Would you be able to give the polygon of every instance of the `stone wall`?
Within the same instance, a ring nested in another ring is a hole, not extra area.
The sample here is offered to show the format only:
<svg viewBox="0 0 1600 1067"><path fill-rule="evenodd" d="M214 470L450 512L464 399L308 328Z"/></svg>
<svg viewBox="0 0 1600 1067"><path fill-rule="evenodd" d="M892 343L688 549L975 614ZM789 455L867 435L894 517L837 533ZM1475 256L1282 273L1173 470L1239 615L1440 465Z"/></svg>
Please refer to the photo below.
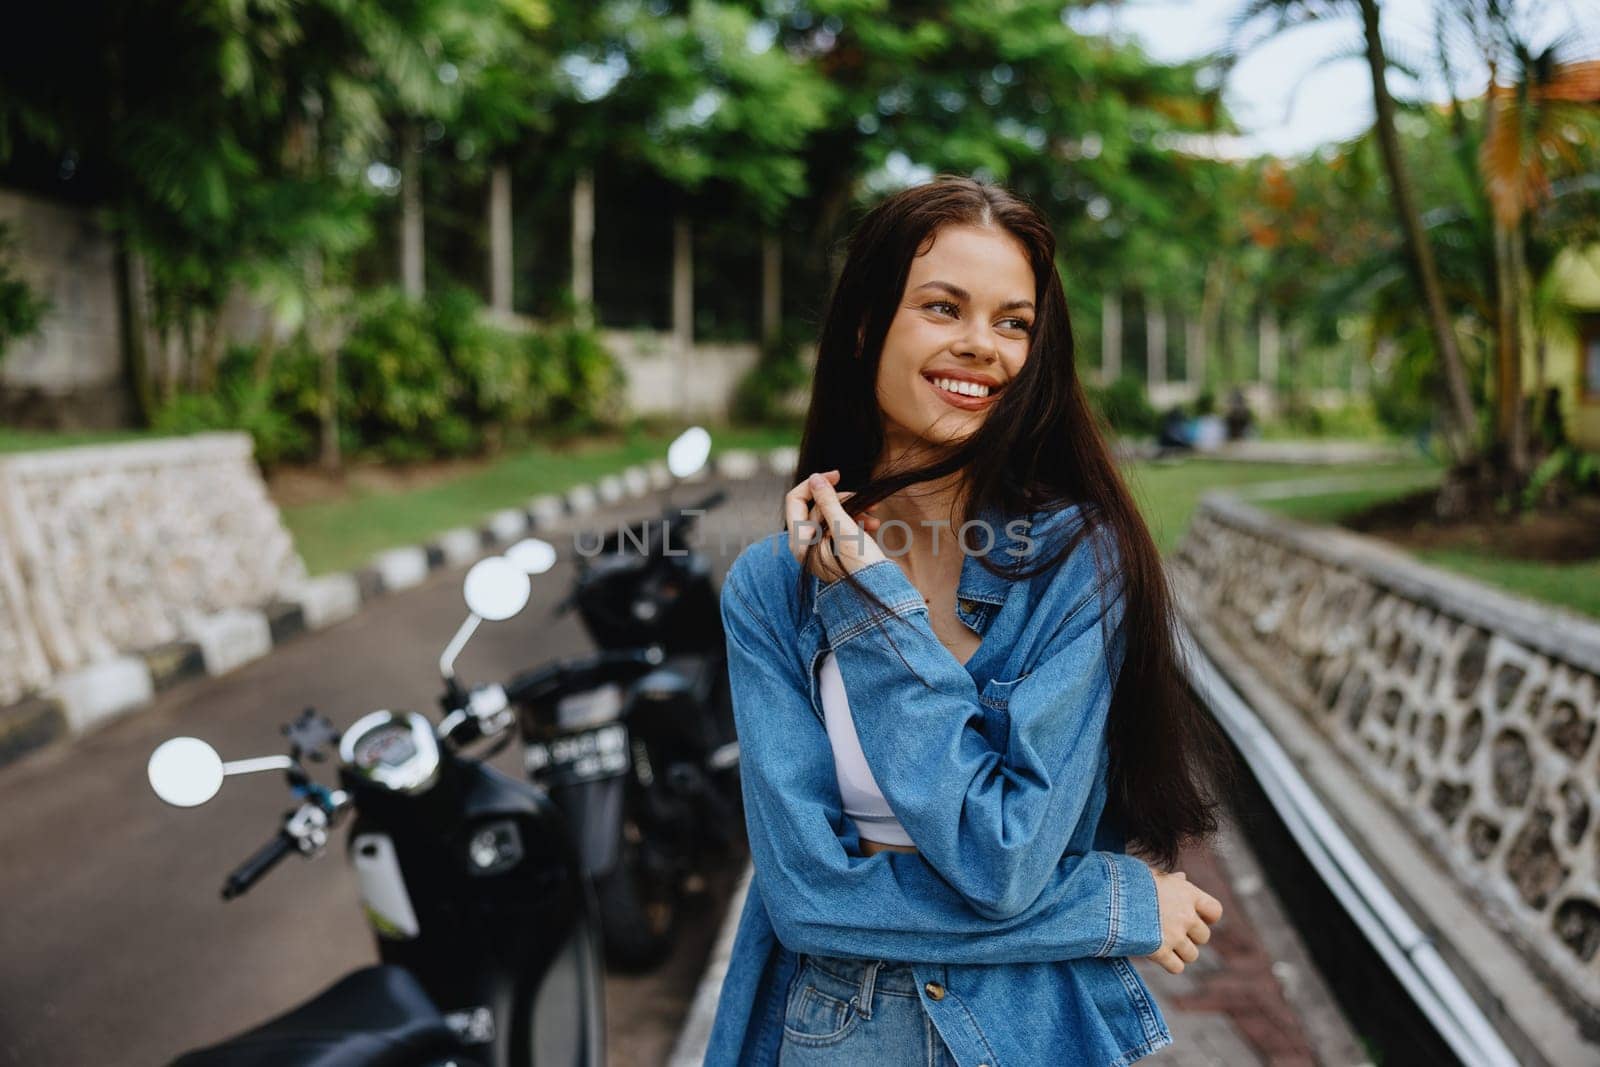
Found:
<svg viewBox="0 0 1600 1067"><path fill-rule="evenodd" d="M1398 551L1346 532L1302 526L1225 496L1210 496L1197 512L1169 568L1184 609L1204 621L1339 749L1484 905L1486 912L1579 1001L1600 1001L1600 761L1595 735L1600 709L1600 625L1419 564Z"/></svg>
<svg viewBox="0 0 1600 1067"><path fill-rule="evenodd" d="M211 615L227 609L259 606L288 592L305 578L304 567L253 463L250 437L242 434L209 434L190 437L22 454L0 459L0 707L47 685L51 678L127 652L147 649L191 635Z"/></svg>

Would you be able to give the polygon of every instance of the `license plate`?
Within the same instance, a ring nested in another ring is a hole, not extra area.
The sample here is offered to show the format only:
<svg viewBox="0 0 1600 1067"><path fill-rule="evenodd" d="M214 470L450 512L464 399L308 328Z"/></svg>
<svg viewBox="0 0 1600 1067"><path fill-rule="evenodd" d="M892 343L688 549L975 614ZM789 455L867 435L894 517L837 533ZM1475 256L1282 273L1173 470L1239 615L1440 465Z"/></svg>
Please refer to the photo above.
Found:
<svg viewBox="0 0 1600 1067"><path fill-rule="evenodd" d="M621 723L612 723L593 729L567 734L549 741L528 743L525 753L525 767L528 773L539 781L548 785L566 785L610 777L626 773L629 765L629 752L626 726Z"/></svg>

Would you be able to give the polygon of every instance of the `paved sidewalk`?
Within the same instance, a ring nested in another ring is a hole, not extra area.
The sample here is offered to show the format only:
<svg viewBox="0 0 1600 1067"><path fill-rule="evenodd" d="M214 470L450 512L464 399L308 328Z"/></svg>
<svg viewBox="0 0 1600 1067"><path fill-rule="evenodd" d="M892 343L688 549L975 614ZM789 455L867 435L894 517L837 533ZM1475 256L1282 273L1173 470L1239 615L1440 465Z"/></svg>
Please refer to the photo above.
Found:
<svg viewBox="0 0 1600 1067"><path fill-rule="evenodd" d="M1225 911L1201 957L1177 976L1144 959L1135 964L1156 997L1175 1042L1149 1061L1157 1067L1311 1067L1351 1067L1369 1062L1313 964L1299 933L1290 926L1264 880L1255 859L1235 827L1229 823L1210 847L1186 851L1179 867L1195 883L1220 900Z"/></svg>
<svg viewBox="0 0 1600 1067"><path fill-rule="evenodd" d="M1171 975L1145 959L1135 964L1156 997L1175 1042L1147 1060L1154 1067L1347 1067L1370 1064L1313 965L1300 936L1288 925L1245 842L1230 824L1209 847L1184 853L1181 870L1223 903L1224 914L1201 958L1181 975ZM720 939L713 950L669 1066L693 1067L702 1061L746 886L742 882L731 901ZM1061 1061L1062 1067L1074 1067L1069 1055Z"/></svg>

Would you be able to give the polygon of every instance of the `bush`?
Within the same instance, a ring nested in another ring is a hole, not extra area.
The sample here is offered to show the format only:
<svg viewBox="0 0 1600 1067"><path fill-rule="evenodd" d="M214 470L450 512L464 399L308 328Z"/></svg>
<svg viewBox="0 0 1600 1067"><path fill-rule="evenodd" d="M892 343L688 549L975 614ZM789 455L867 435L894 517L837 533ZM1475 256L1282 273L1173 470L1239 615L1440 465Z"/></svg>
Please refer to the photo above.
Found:
<svg viewBox="0 0 1600 1067"><path fill-rule="evenodd" d="M446 290L426 302L412 301L395 289L366 294L353 305L351 326L339 354L339 423L341 453L403 463L475 454L540 430L585 431L616 426L623 414L623 375L594 330L564 321L526 331L509 330L482 319L479 299L468 290ZM153 420L155 428L172 434L234 428L252 433L258 460L265 466L314 458L317 450L322 392L321 358L302 337L272 353L263 381L258 379L259 346L233 346L219 366L217 388L210 394L183 394L161 408Z"/></svg>
<svg viewBox="0 0 1600 1067"><path fill-rule="evenodd" d="M812 339L812 331L800 324L785 323L776 340L764 347L759 360L738 383L731 400L731 418L735 423L753 426L768 426L793 422L795 417L789 406L789 399L796 390L805 388L811 380L811 374L800 357L800 346Z"/></svg>
<svg viewBox="0 0 1600 1067"><path fill-rule="evenodd" d="M11 342L28 336L36 332L50 307L50 302L34 293L27 284L14 274L5 262L0 261L0 357ZM14 241L6 225L0 223L0 257L4 257Z"/></svg>
<svg viewBox="0 0 1600 1067"><path fill-rule="evenodd" d="M1090 386L1089 400L1113 431L1122 436L1138 437L1155 435L1159 426L1159 416L1149 401L1143 384L1134 376L1123 376L1104 388Z"/></svg>

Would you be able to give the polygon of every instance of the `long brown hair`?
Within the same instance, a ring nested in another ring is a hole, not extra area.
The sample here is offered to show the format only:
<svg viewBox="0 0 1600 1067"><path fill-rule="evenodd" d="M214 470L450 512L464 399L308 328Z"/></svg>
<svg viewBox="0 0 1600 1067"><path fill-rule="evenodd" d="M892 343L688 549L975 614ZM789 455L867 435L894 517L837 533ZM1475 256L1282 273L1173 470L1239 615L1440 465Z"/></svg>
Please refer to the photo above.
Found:
<svg viewBox="0 0 1600 1067"><path fill-rule="evenodd" d="M1113 460L1079 379L1067 302L1055 263L1056 242L1049 224L1029 202L999 186L951 174L894 194L874 206L856 225L821 328L815 376L793 483L819 471L840 470L838 489L854 493L844 504L852 515L912 485L963 472L965 522L992 505L1008 517L1081 505L1084 521L1058 551L1036 564L1004 569L980 559L989 570L1017 580L1054 569L1083 538L1108 525L1121 555L1120 575L1101 574L1101 584L1122 581L1125 657L1114 687L1107 732L1109 754L1107 815L1122 827L1128 846L1170 871L1184 842L1217 831L1217 790L1232 769L1229 753L1214 722L1200 709L1178 662L1175 613L1159 553ZM1019 240L1028 255L1036 281L1034 325L1023 370L997 397L981 427L961 440L927 448L932 462L871 478L886 443L875 387L883 343L900 302L913 257L928 248L940 227L952 224L997 227ZM799 576L803 588L807 581L813 544ZM875 600L851 575L846 577L858 592Z"/></svg>

